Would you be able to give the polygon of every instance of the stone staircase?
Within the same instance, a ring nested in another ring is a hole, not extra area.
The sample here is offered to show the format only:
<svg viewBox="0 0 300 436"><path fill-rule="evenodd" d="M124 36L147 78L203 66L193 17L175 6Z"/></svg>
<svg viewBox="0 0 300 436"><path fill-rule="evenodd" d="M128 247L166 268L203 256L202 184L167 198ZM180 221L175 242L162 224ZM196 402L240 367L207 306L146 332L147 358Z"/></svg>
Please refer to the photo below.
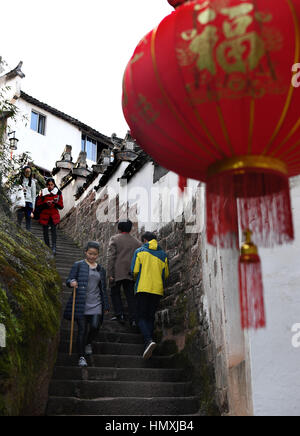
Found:
<svg viewBox="0 0 300 436"><path fill-rule="evenodd" d="M73 346L73 355L69 357L70 322L62 319L61 328L61 338L57 360L49 390L49 398L46 414L50 416L61 415L115 415L119 416L134 415L148 416L155 415L193 415L198 413L198 399L193 395L191 383L187 381L183 370L172 368L172 358L168 356L160 356L154 353L151 359L146 361L141 357L144 349L141 335L130 331L129 327L120 325L117 321L111 321L112 312L105 317L94 347L94 355L87 357L88 368L81 368L77 366L78 360L76 352L76 322L75 327ZM72 290L64 284L72 266L75 261L83 258L83 251L59 230L58 232L56 263L57 269L61 276L63 285L62 301L63 309ZM34 235L42 239L42 227L34 221L31 229Z"/></svg>

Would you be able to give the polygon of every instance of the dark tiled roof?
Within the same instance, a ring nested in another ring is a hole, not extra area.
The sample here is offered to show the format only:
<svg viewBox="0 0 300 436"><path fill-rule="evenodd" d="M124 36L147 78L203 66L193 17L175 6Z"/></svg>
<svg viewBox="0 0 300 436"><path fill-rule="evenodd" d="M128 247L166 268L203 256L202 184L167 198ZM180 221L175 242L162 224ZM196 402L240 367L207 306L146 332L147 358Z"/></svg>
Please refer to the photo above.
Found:
<svg viewBox="0 0 300 436"><path fill-rule="evenodd" d="M7 73L3 76L1 76L2 78L5 77L7 81L8 80L11 80L18 76L24 79L25 75L21 70L23 62L21 61L20 61L16 68L15 68ZM0 58L1 60L1 56Z"/></svg>
<svg viewBox="0 0 300 436"><path fill-rule="evenodd" d="M102 134L91 127L68 115L44 103L29 95L22 91L21 92L20 98L54 115L58 117L79 128L82 132L92 135L96 139L103 143L103 144L111 146L112 142L110 138Z"/></svg>
<svg viewBox="0 0 300 436"><path fill-rule="evenodd" d="M143 151L140 151L138 157L132 162L128 165L123 174L120 178L125 179L128 181L136 174L140 171L145 164L149 162L152 162L152 158ZM115 160L113 164L109 166L101 178L98 185L93 188L97 191L102 187L104 187L119 167L122 161Z"/></svg>
<svg viewBox="0 0 300 436"><path fill-rule="evenodd" d="M141 170L144 165L149 162L153 162L153 160L147 153L142 150L139 153L137 158L128 165L123 174L120 178L125 179L128 181L137 173Z"/></svg>
<svg viewBox="0 0 300 436"><path fill-rule="evenodd" d="M98 185L94 187L94 188L97 192L100 188L105 186L109 180L113 175L119 167L121 165L121 161L115 160L114 161L111 165L110 164L100 179Z"/></svg>

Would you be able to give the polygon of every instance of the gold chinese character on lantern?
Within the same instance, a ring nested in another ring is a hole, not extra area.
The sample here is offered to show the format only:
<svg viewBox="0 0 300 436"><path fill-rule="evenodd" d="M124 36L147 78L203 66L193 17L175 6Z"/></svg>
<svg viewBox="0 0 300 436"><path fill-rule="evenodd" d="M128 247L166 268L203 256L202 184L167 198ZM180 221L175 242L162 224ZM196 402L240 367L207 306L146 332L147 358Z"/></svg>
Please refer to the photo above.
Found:
<svg viewBox="0 0 300 436"><path fill-rule="evenodd" d="M199 71L207 70L214 76L217 72L217 63L227 73L252 71L258 66L259 62L265 53L264 42L255 30L248 32L249 26L253 23L254 18L248 14L253 11L254 7L252 3L245 3L240 5L221 9L217 12L227 18L223 21L222 31L223 35L226 39L218 44L221 39L220 30L213 23L218 16L216 11L210 8L203 10L202 7L196 19L204 28L199 34L196 29L192 29L182 32L181 37L183 41L189 41L188 50L190 54L183 55L183 50L179 48L178 52L182 66L187 64L187 59L191 59L191 52L196 58L196 64ZM195 5L195 10L199 10L199 5Z"/></svg>
<svg viewBox="0 0 300 436"><path fill-rule="evenodd" d="M242 2L238 5L229 7L227 1L210 1L195 4L191 21L191 27L180 31L178 35L176 50L177 61L185 76L185 85L189 102L193 104L200 104L206 101L214 101L226 98L234 99L246 96L254 98L259 98L266 94L284 94L285 90L284 79L279 75L271 54L284 49L284 35L273 26L273 15L269 11L256 10L252 2Z"/></svg>

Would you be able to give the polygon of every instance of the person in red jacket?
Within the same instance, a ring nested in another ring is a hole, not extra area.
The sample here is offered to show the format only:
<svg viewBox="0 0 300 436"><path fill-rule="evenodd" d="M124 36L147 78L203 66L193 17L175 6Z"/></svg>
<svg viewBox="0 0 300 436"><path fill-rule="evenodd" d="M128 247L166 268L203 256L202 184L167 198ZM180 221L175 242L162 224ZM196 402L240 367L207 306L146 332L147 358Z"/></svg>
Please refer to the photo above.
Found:
<svg viewBox="0 0 300 436"><path fill-rule="evenodd" d="M48 178L46 182L46 188L39 192L39 196L37 200L37 207L40 207L42 209L40 215L39 222L43 227L44 242L50 248L49 235L49 224L51 228L52 250L53 254L56 255L56 242L57 238L56 229L57 224L60 222L60 215L58 210L63 209L63 199L61 191L56 187L55 182L53 178Z"/></svg>

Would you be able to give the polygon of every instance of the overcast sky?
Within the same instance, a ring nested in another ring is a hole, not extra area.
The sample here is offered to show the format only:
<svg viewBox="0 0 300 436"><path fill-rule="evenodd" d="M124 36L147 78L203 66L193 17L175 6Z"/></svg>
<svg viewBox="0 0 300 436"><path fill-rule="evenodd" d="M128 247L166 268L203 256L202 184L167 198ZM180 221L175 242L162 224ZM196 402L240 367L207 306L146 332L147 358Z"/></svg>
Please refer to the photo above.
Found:
<svg viewBox="0 0 300 436"><path fill-rule="evenodd" d="M80 120L108 136L115 132L120 137L125 136L128 126L123 116L121 104L122 79L125 68L134 50L141 38L153 28L157 26L161 20L173 10L166 0L15 0L1 2L1 35L0 54L7 63L9 69L14 68L21 59L23 63L22 71L27 75L22 81L22 90L32 96Z"/></svg>

